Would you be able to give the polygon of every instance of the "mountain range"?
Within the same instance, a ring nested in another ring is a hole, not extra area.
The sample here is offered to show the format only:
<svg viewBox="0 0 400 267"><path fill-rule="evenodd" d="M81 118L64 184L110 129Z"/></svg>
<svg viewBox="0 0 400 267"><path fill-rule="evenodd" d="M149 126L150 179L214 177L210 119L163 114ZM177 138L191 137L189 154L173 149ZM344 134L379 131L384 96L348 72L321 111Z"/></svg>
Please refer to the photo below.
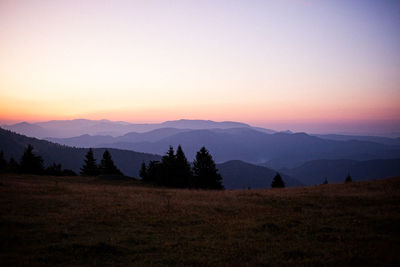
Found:
<svg viewBox="0 0 400 267"><path fill-rule="evenodd" d="M352 140L365 141L374 142L387 145L395 145L400 146L400 137L394 138L385 137L377 136L365 136L349 135L329 134L321 134L317 135L313 135L320 138L325 139L340 141L348 141Z"/></svg>
<svg viewBox="0 0 400 267"><path fill-rule="evenodd" d="M84 148L75 148L53 143L47 141L29 137L11 132L0 128L0 150L3 151L5 158L8 159L12 157L18 161L21 157L26 146L30 143L34 148L34 152L43 158L45 166L47 166L53 163L61 163L63 168L70 169L78 173L84 162L84 157L88 150ZM131 176L137 177L142 161L147 163L152 160L161 160L160 156L156 155L131 151L114 149L108 149L111 154L113 159L124 174ZM94 148L94 155L99 163L105 148Z"/></svg>
<svg viewBox="0 0 400 267"><path fill-rule="evenodd" d="M67 121L52 121L37 123L22 123L5 126L13 131L46 140L35 139L1 130L0 149L4 150L6 156L17 158L21 156L24 148L28 143L32 144L48 165L54 161L62 163L64 168L68 168L78 172L83 162L84 155L89 147L94 148L95 157L99 160L105 148L109 149L115 161L122 171L128 175L137 177L141 163L160 159L171 144L173 147L182 146L189 161L193 161L197 151L204 146L210 151L224 178L223 182L226 188L263 188L268 187L273 176L279 170L289 186L320 184L326 178L331 182L341 182L349 172L355 179L372 179L399 174L400 138L392 138L372 136L357 136L330 134L326 135L310 135L305 133L281 132L255 127L239 122L217 122L206 120L186 120L168 121L156 124L136 124L103 120L89 120L80 119Z"/></svg>
<svg viewBox="0 0 400 267"><path fill-rule="evenodd" d="M311 185L322 183L325 178L330 182L343 182L345 176L350 173L354 180L359 180L383 178L398 175L400 174L400 158L395 159L380 159L364 161L358 161L345 159L333 160L316 160L307 162L300 166L293 168L287 168L279 170L287 186ZM71 169L77 172L83 164L84 156L88 150L85 148L79 148L71 147L29 137L11 132L0 128L0 150L4 152L4 156L8 159L12 157L18 160L21 156L25 148L28 144L32 144L35 148L35 152L43 157L46 166L54 162L63 164L63 168ZM216 165L223 178L223 185L228 189L259 188L269 188L273 177L278 172L273 169L237 160L231 160ZM161 159L160 155L116 149L109 149L117 166L127 175L137 177L141 163ZM95 148L94 151L95 158L99 161L105 148ZM145 138L159 138L157 130ZM169 133L174 133L175 130L168 129ZM220 130L216 132L224 132L224 130Z"/></svg>
<svg viewBox="0 0 400 267"><path fill-rule="evenodd" d="M218 169L223 178L223 184L226 189L249 189L247 188L256 189L269 188L274 177L277 173L276 171L268 168L247 163L242 161L237 160L233 160L220 164L216 164ZM285 186L289 187L300 186L304 184L297 179L283 173L281 173L282 178L285 182Z"/></svg>
<svg viewBox="0 0 400 267"><path fill-rule="evenodd" d="M329 159L367 160L396 158L400 157L400 145L396 145L394 138L392 145L369 141L363 141L350 139L341 141L322 138L304 133L288 133L284 132L266 133L251 127L236 127L223 129L218 128L210 129L162 128L143 133L132 132L117 137L101 135L92 136L87 134L70 138L47 138L48 141L70 146L81 147L104 147L156 154L164 154L170 145L175 146L182 145L189 160L193 160L197 151L204 145L212 153L216 162L220 163L232 160L239 160L276 169L297 167L310 160Z"/></svg>
<svg viewBox="0 0 400 267"><path fill-rule="evenodd" d="M89 149L71 147L29 137L15 133L0 128L0 151L4 151L4 157L8 160L12 157L18 161L21 157L25 147L29 144L33 145L35 154L41 155L46 166L54 162L62 164L63 168L71 169L79 173L80 168L83 164L84 157ZM217 165L223 178L223 183L226 189L255 188L269 188L273 177L277 172L268 168L237 161L232 161ZM151 160L161 161L161 156L157 155L117 149L108 149L111 154L116 165L127 175L138 177L139 170L142 162L148 163ZM302 184L299 181L284 174L283 177L287 182L287 186L297 186ZM99 163L105 148L94 148L94 155Z"/></svg>
<svg viewBox="0 0 400 267"><path fill-rule="evenodd" d="M45 122L31 123L23 122L11 125L2 125L1 127L30 137L34 137L42 139L50 137L57 138L65 138L74 137L86 134L93 135L99 135L120 136L132 132L136 132L138 133L151 131L156 129L165 128L190 129L211 129L215 128L224 129L242 127L251 128L251 126L244 123L227 121L221 122L217 122L209 120L185 120L185 119L170 121L159 123L136 124L120 121L98 120L76 119L72 120L54 120ZM258 127L253 127L257 130L268 133L273 133L275 131Z"/></svg>
<svg viewBox="0 0 400 267"><path fill-rule="evenodd" d="M352 180L358 181L372 179L395 176L400 174L400 158L395 159L382 159L363 161L348 160L344 159L334 160L318 160L310 161L298 167L291 169L280 170L296 178L306 185L314 185L321 184L326 179L330 182L344 182L346 175L351 175Z"/></svg>

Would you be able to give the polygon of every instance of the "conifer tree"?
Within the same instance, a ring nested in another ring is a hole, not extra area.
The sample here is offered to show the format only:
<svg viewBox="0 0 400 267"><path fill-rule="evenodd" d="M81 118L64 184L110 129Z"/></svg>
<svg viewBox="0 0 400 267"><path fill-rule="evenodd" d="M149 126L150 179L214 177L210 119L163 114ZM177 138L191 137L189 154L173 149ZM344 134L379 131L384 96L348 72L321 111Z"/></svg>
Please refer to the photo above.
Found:
<svg viewBox="0 0 400 267"><path fill-rule="evenodd" d="M176 152L176 186L181 187L192 187L194 186L193 182L192 175L191 167L183 151L181 146L179 145Z"/></svg>
<svg viewBox="0 0 400 267"><path fill-rule="evenodd" d="M17 161L12 157L11 157L8 163L6 170L7 172L16 173L19 171L20 167Z"/></svg>
<svg viewBox="0 0 400 267"><path fill-rule="evenodd" d="M172 146L170 146L169 149L166 154L162 158L161 164L162 172L160 177L159 175L159 178L158 183L169 186L176 186L177 181L176 180L176 157L174 153L174 150Z"/></svg>
<svg viewBox="0 0 400 267"><path fill-rule="evenodd" d="M42 157L33 153L33 146L29 144L25 149L24 153L21 158L20 163L20 169L22 173L42 174L44 170Z"/></svg>
<svg viewBox="0 0 400 267"><path fill-rule="evenodd" d="M112 159L111 155L108 150L105 150L99 167L100 174L109 175L123 175L121 171L117 168Z"/></svg>
<svg viewBox="0 0 400 267"><path fill-rule="evenodd" d="M348 174L345 180L345 183L349 183L352 182L352 176L351 178L350 174Z"/></svg>
<svg viewBox="0 0 400 267"><path fill-rule="evenodd" d="M284 188L285 186L285 184L280 174L278 172L273 179L272 184L271 182L271 187L274 188Z"/></svg>
<svg viewBox="0 0 400 267"><path fill-rule="evenodd" d="M47 167L46 170L46 174L55 176L59 176L63 175L62 166L61 164L57 164L53 162L53 164Z"/></svg>
<svg viewBox="0 0 400 267"><path fill-rule="evenodd" d="M222 178L217 169L214 160L205 147L203 147L197 152L195 161L193 163L193 171L196 182L196 186L200 188L211 189L223 189L222 182Z"/></svg>
<svg viewBox="0 0 400 267"><path fill-rule="evenodd" d="M172 146L170 146L168 152L167 150L166 156L165 154L162 158L162 163L167 165L171 165L175 164L176 157L174 153L174 150Z"/></svg>
<svg viewBox="0 0 400 267"><path fill-rule="evenodd" d="M139 176L143 179L141 180L146 181L148 178L147 172L147 168L145 162L142 162L140 171L139 172Z"/></svg>
<svg viewBox="0 0 400 267"><path fill-rule="evenodd" d="M7 167L7 163L5 159L4 158L3 151L0 151L0 172L4 172L5 171Z"/></svg>
<svg viewBox="0 0 400 267"><path fill-rule="evenodd" d="M150 161L148 166L147 169L147 182L154 182L160 184L162 184L162 179L164 174L163 171L162 164L158 161Z"/></svg>
<svg viewBox="0 0 400 267"><path fill-rule="evenodd" d="M91 147L85 156L84 164L81 169L81 175L88 176L95 176L99 174L99 171L97 166L96 161L93 154L93 149L92 151Z"/></svg>

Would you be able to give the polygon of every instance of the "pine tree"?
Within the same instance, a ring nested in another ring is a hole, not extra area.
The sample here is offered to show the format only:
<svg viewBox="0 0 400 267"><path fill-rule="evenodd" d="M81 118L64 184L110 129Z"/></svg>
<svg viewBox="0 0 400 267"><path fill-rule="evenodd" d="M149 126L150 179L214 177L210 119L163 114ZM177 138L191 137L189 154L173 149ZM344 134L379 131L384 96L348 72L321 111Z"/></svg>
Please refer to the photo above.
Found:
<svg viewBox="0 0 400 267"><path fill-rule="evenodd" d="M271 182L271 187L274 188L284 188L285 186L285 184L280 174L278 172L273 179L272 184Z"/></svg>
<svg viewBox="0 0 400 267"><path fill-rule="evenodd" d="M191 167L183 151L181 146L179 145L176 152L176 186L181 187L192 187L194 186L192 176Z"/></svg>
<svg viewBox="0 0 400 267"><path fill-rule="evenodd" d="M176 178L176 157L174 153L174 149L171 145L165 156L162 157L161 166L162 168L162 172L160 177L159 175L159 179L157 182L162 185L171 186L176 186L177 183Z"/></svg>
<svg viewBox="0 0 400 267"><path fill-rule="evenodd" d="M61 176L63 175L62 166L61 164L57 164L53 162L53 164L47 167L46 170L46 174L56 176Z"/></svg>
<svg viewBox="0 0 400 267"><path fill-rule="evenodd" d="M23 155L22 156L20 162L20 169L22 173L42 174L44 170L43 163L43 159L39 156L34 154L33 151L33 146L29 144L26 148Z"/></svg>
<svg viewBox="0 0 400 267"><path fill-rule="evenodd" d="M147 169L147 182L153 182L158 184L162 184L162 181L164 173L163 171L162 164L158 161L150 161L148 166Z"/></svg>
<svg viewBox="0 0 400 267"><path fill-rule="evenodd" d="M174 150L172 146L170 146L168 152L167 150L166 156L165 154L162 158L162 163L167 165L171 165L175 164L176 157L174 153Z"/></svg>
<svg viewBox="0 0 400 267"><path fill-rule="evenodd" d="M12 157L11 157L9 161L7 166L6 171L11 173L15 173L19 172L20 167L17 161Z"/></svg>
<svg viewBox="0 0 400 267"><path fill-rule="evenodd" d="M108 150L105 150L103 154L103 157L100 164L99 169L101 174L106 175L123 175L121 171L117 168L112 159L111 155Z"/></svg>
<svg viewBox="0 0 400 267"><path fill-rule="evenodd" d="M0 172L4 172L6 170L7 166L7 162L4 158L3 151L0 151Z"/></svg>
<svg viewBox="0 0 400 267"><path fill-rule="evenodd" d="M96 161L93 154L93 149L92 151L91 147L85 156L86 159L84 160L85 164L82 166L81 171L81 175L88 176L95 176L99 174L99 171L97 166Z"/></svg>
<svg viewBox="0 0 400 267"><path fill-rule="evenodd" d="M142 162L140 172L139 170L139 175L142 179L144 181L148 180L147 168L145 162Z"/></svg>
<svg viewBox="0 0 400 267"><path fill-rule="evenodd" d="M349 183L352 182L352 176L351 178L350 174L348 174L345 180L345 183Z"/></svg>
<svg viewBox="0 0 400 267"><path fill-rule="evenodd" d="M214 160L205 147L203 147L196 153L196 158L193 164L193 171L196 182L196 186L200 188L211 189L223 189L222 183L222 178L217 169Z"/></svg>

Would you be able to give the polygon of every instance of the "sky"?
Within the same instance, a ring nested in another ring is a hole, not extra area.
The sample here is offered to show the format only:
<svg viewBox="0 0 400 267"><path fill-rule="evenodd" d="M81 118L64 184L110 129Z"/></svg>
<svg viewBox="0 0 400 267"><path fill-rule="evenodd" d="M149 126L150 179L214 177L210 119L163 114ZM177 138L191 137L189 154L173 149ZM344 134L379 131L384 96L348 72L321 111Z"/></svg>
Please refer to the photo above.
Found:
<svg viewBox="0 0 400 267"><path fill-rule="evenodd" d="M212 0L153 1L51 0L0 0L0 123L78 118L119 120L133 122L158 122L183 118L239 121L277 130L287 129L311 132L374 133L400 133L400 1L340 0L290 0L262 1Z"/></svg>

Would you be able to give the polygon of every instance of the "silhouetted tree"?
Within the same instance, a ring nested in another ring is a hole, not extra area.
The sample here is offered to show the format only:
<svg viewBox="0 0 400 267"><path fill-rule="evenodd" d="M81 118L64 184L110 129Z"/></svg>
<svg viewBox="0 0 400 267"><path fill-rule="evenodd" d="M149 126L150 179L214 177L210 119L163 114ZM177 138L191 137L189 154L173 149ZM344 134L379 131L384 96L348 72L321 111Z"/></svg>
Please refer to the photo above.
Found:
<svg viewBox="0 0 400 267"><path fill-rule="evenodd" d="M273 179L272 184L271 182L271 187L274 188L284 188L285 186L285 184L280 174L278 172Z"/></svg>
<svg viewBox="0 0 400 267"><path fill-rule="evenodd" d="M117 168L112 159L111 155L108 150L105 150L103 154L103 157L99 166L100 174L107 175L123 175L121 171Z"/></svg>
<svg viewBox="0 0 400 267"><path fill-rule="evenodd" d="M159 184L161 184L163 176L163 168L161 162L157 161L150 161L148 166L147 169L147 180L145 181Z"/></svg>
<svg viewBox="0 0 400 267"><path fill-rule="evenodd" d="M147 168L145 162L142 162L141 167L139 172L139 176L141 177L143 181L146 181L148 178L147 172Z"/></svg>
<svg viewBox="0 0 400 267"><path fill-rule="evenodd" d="M46 174L56 176L62 176L63 174L62 168L61 164L58 164L54 163L50 165L46 168Z"/></svg>
<svg viewBox="0 0 400 267"><path fill-rule="evenodd" d="M43 163L43 159L39 156L34 154L33 151L33 146L29 144L26 148L23 155L22 156L20 162L20 171L23 173L42 174L44 170Z"/></svg>
<svg viewBox="0 0 400 267"><path fill-rule="evenodd" d="M175 186L180 187L193 187L194 185L193 181L193 177L190 164L189 163L183 151L181 146L179 145L176 152L176 172L175 170L176 179L175 177L176 182Z"/></svg>
<svg viewBox="0 0 400 267"><path fill-rule="evenodd" d="M177 183L176 178L177 171L176 162L176 157L174 153L174 150L172 146L170 146L168 151L167 151L166 155L163 156L161 162L162 173L157 182L162 185L171 186L175 187Z"/></svg>
<svg viewBox="0 0 400 267"><path fill-rule="evenodd" d="M3 151L0 151L0 172L2 172L6 171L7 166L7 162L4 158Z"/></svg>
<svg viewBox="0 0 400 267"><path fill-rule="evenodd" d="M11 157L8 163L6 170L6 172L15 173L19 172L20 167L17 161L12 157Z"/></svg>
<svg viewBox="0 0 400 267"><path fill-rule="evenodd" d="M147 167L145 163L142 164L139 174L142 177L143 181L154 183L159 185L183 188L196 188L219 189L224 189L221 183L222 179L210 154L204 147L197 153L195 162L194 163L193 172L181 146L179 145L175 154L172 145L162 158L161 162L155 161L150 161Z"/></svg>
<svg viewBox="0 0 400 267"><path fill-rule="evenodd" d="M325 178L323 183L321 184L328 184L328 182L327 178Z"/></svg>
<svg viewBox="0 0 400 267"><path fill-rule="evenodd" d="M200 188L211 189L223 189L222 183L222 178L217 169L214 160L205 147L203 147L197 152L195 161L193 163L193 171L196 183L196 187Z"/></svg>
<svg viewBox="0 0 400 267"><path fill-rule="evenodd" d="M345 180L345 184L346 183L352 182L352 176L351 178L350 174L348 174Z"/></svg>
<svg viewBox="0 0 400 267"><path fill-rule="evenodd" d="M96 161L93 154L93 149L92 151L91 147L85 156L84 164L81 169L81 175L91 176L95 176L99 174L99 171L97 166Z"/></svg>

